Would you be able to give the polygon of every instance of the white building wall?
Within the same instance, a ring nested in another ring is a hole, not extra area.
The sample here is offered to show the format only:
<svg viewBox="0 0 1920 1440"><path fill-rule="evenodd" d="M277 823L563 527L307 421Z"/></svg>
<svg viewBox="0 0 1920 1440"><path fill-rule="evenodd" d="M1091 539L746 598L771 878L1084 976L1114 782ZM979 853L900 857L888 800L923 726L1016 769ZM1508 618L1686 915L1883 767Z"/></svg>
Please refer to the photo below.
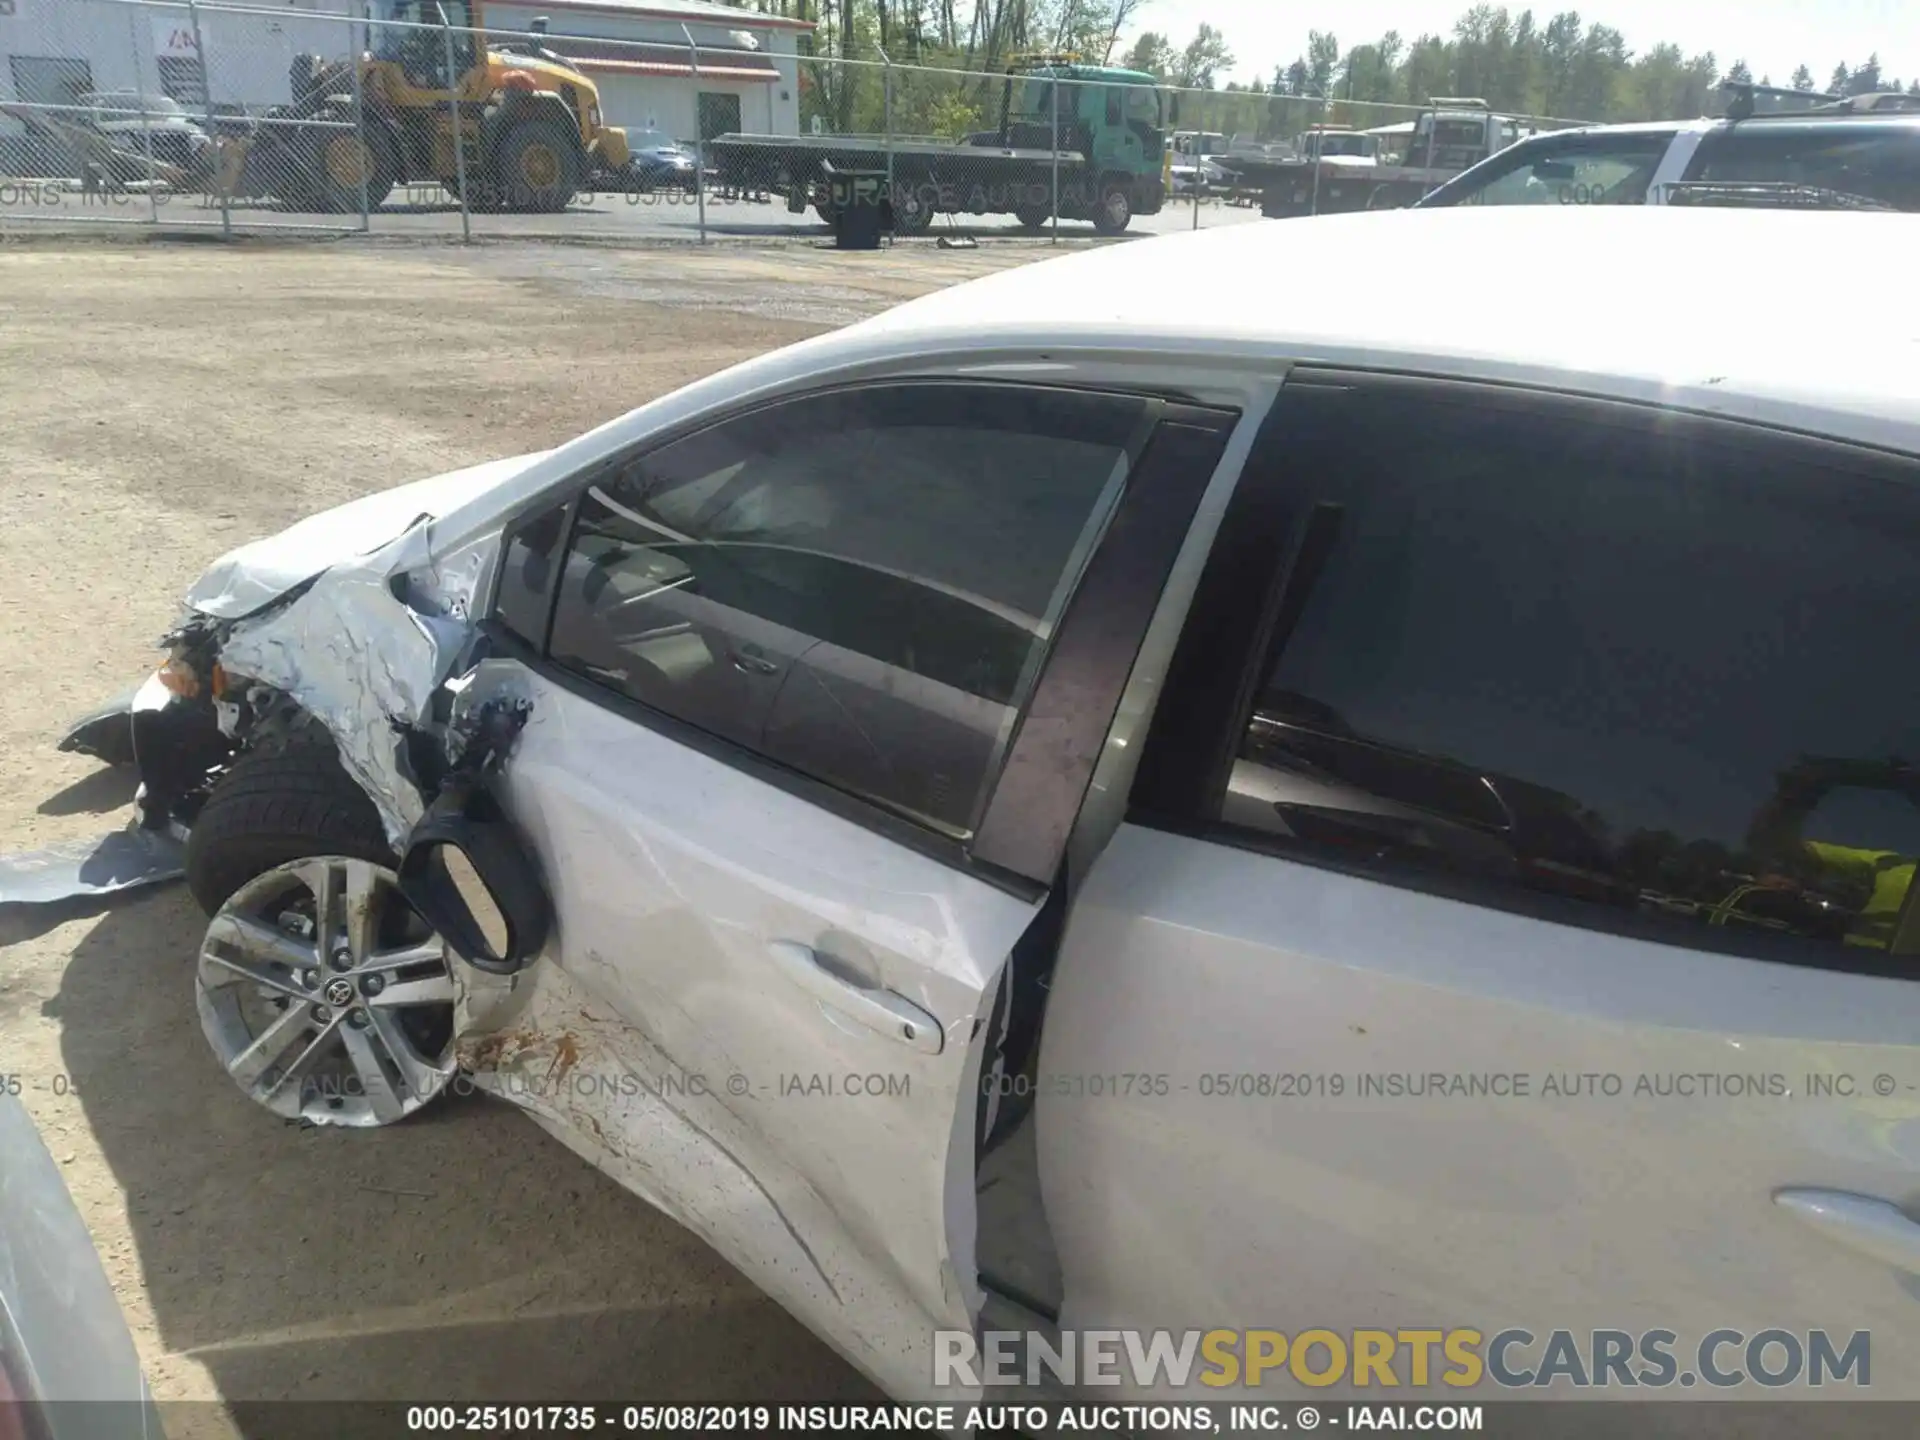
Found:
<svg viewBox="0 0 1920 1440"><path fill-rule="evenodd" d="M756 25L757 15L745 10L723 22L687 22L696 47L739 48L732 32L743 31L757 39L761 53L772 58L779 78L768 81L623 74L586 67L601 92L603 111L609 123L634 131L656 129L690 143L697 135L698 92L714 92L740 96L742 129L757 133L798 134L799 94L795 32L791 28ZM531 1L509 4L489 0L485 12L488 29L499 32L526 31L534 17L546 16L550 35L686 46L686 32L679 21L662 17L573 10ZM710 56L713 64L725 64L724 55Z"/></svg>
<svg viewBox="0 0 1920 1440"><path fill-rule="evenodd" d="M45 77L48 59L74 61L93 89L162 92L161 60L192 61L194 32L185 7L154 8L100 0L0 0L0 102L25 99L15 88L15 71ZM354 0L242 0L248 10L285 10L284 16L222 12L218 0L205 0L197 9L210 97L218 106L253 110L290 102L289 71L295 55L306 53L341 59L366 45L358 27L347 21L359 9ZM778 78L770 81L635 75L592 71L609 122L633 129L655 128L690 141L697 132L697 93L707 91L739 95L743 130L791 135L798 132L799 94L795 31L753 24L756 16L743 10L736 21L691 23L697 45L736 48L735 29L752 34L777 68ZM488 3L484 19L492 31L525 31L536 16L546 15L553 34L685 46L680 22L666 18L567 9L530 3ZM0 115L0 134L20 134L20 122Z"/></svg>
<svg viewBox="0 0 1920 1440"><path fill-rule="evenodd" d="M193 18L185 7L147 7L102 0L11 0L11 6L0 3L0 101L23 101L20 80L47 73L46 60L67 60L97 90L163 91L162 59L190 62L196 54ZM198 34L213 102L252 109L290 101L289 70L296 53L343 57L355 49L354 25L346 24L349 0L245 0L247 10L285 10L285 16L223 12L215 0L198 6ZM0 116L0 128L17 134L19 124Z"/></svg>

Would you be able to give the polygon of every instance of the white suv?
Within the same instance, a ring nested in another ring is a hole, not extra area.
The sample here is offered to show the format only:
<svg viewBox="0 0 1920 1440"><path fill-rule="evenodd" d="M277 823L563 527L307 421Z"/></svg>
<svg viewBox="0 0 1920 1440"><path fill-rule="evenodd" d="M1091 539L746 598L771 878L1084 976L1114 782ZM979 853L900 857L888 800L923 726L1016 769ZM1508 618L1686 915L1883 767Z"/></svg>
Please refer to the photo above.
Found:
<svg viewBox="0 0 1920 1440"><path fill-rule="evenodd" d="M1418 202L1421 209L1463 206L1733 203L1920 211L1920 114L1911 108L1887 111L1826 109L1759 114L1743 120L1709 119L1600 126L1541 134L1523 141L1466 170Z"/></svg>
<svg viewBox="0 0 1920 1440"><path fill-rule="evenodd" d="M697 1232L896 1396L942 1394L936 1352L983 1321L1049 1333L1266 1326L1341 1340L1255 1378L1267 1393L1353 1394L1359 1330L1407 1387L1454 1399L1547 1381L1550 1333L1644 1337L1613 1359L1647 1387L1783 1373L1773 1332L1851 1356L1878 1396L1920 1394L1920 1223L1905 1211L1920 1181L1920 421L1909 221L1881 215L1476 209L1218 229L1038 263L947 291L697 383L555 449L372 497L231 554L210 569L134 722L150 817L190 823L189 879L212 918L198 964L198 1007L221 1069L266 1108L313 1121L383 1125L435 1098L462 1069ZM1503 254L1502 293L1563 296L1565 305L1508 304L1461 283L1365 293L1273 277L1419 264L1436 278L1475 274ZM1448 1365L1412 1355L1423 1326L1449 1326ZM1644 1366L1651 1332L1677 1336L1678 1369Z"/></svg>

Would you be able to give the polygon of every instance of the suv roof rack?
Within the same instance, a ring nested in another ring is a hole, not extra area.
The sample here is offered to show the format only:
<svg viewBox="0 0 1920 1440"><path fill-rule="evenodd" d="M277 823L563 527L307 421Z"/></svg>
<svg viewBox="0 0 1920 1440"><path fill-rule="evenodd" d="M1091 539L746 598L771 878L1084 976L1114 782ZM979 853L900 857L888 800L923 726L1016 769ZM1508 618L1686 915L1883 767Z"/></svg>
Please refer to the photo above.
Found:
<svg viewBox="0 0 1920 1440"><path fill-rule="evenodd" d="M1719 89L1730 95L1725 117L1734 120L1818 117L1870 113L1895 113L1920 111L1920 97L1896 91L1845 96L1824 92L1798 90L1740 81L1723 81ZM1756 102L1761 96L1802 102L1797 108L1758 112Z"/></svg>
<svg viewBox="0 0 1920 1440"><path fill-rule="evenodd" d="M1920 95L1897 91L1880 91L1846 97L1833 103L1818 106L1808 113L1821 114L1847 114L1920 112Z"/></svg>

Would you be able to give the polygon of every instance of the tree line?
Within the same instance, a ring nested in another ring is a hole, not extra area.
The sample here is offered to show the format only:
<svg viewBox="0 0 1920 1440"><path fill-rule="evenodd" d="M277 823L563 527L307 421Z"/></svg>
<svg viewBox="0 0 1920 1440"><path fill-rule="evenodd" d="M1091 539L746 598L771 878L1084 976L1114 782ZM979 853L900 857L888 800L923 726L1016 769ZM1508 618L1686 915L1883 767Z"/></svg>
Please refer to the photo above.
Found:
<svg viewBox="0 0 1920 1440"><path fill-rule="evenodd" d="M1176 85L1245 96L1265 95L1418 105L1437 95L1475 96L1504 112L1599 121L1690 118L1708 112L1723 81L1776 83L1772 75L1755 76L1743 58L1723 65L1714 51L1690 54L1671 42L1634 52L1619 30L1567 9L1541 21L1533 10L1477 3L1444 34L1423 33L1410 40L1396 31L1347 48L1332 31L1311 30L1306 53L1276 67L1267 83L1221 82L1238 62L1220 29L1205 22L1183 43L1150 28L1123 44L1151 0L727 0L742 8L809 21L816 27L801 48L818 58L890 59L896 64L996 73L1018 54L1068 51L1095 63L1122 64ZM1792 89L1849 95L1901 89L1920 95L1920 78L1905 84L1884 74L1876 53L1858 64L1836 63L1822 87L1804 63L1786 81ZM814 66L809 109L840 125L851 125L874 102L859 73ZM919 103L926 124L978 120L987 97L954 91Z"/></svg>
<svg viewBox="0 0 1920 1440"><path fill-rule="evenodd" d="M1534 11L1479 4L1461 16L1448 36L1422 34L1410 42L1396 31L1344 50L1333 31L1310 31L1308 52L1275 69L1269 85L1246 87L1274 94L1419 105L1435 95L1476 96L1502 111L1603 121L1694 118L1708 111L1721 85L1730 81L1777 85L1772 75L1755 76L1744 58L1723 65L1713 50L1689 55L1678 45L1662 42L1635 53L1615 27L1587 22L1578 11L1561 11L1539 24ZM1826 78L1825 93L1853 95L1903 89L1920 96L1920 79L1905 85L1885 74L1876 53L1859 64L1837 63ZM1142 34L1131 58L1154 61L1172 50L1158 35ZM1806 93L1820 88L1810 67L1802 63L1786 81L1786 86ZM1195 82L1210 88L1211 75L1199 73ZM1232 64L1209 57L1218 71Z"/></svg>

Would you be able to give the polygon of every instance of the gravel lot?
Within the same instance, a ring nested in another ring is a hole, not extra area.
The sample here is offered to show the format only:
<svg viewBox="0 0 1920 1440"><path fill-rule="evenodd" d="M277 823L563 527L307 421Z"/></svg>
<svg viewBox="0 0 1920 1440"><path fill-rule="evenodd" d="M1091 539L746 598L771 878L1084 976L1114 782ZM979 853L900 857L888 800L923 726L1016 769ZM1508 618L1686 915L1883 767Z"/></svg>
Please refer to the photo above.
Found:
<svg viewBox="0 0 1920 1440"><path fill-rule="evenodd" d="M657 252L562 246L127 243L50 239L0 248L0 418L7 522L0 530L0 688L0 846L12 851L97 833L126 819L129 782L51 748L65 723L142 675L185 587L216 554L312 511L417 476L549 445L726 364L977 273L1045 256L1045 245L839 254L820 246ZM347 1399L826 1398L865 1396L867 1385L696 1239L586 1166L506 1106L447 1100L414 1123L372 1134L299 1129L252 1107L217 1069L199 1033L190 986L199 915L173 886L102 909L0 913L0 1075L14 1075L97 1241L161 1400ZM174 1436L233 1433L217 1403L171 1412Z"/></svg>

